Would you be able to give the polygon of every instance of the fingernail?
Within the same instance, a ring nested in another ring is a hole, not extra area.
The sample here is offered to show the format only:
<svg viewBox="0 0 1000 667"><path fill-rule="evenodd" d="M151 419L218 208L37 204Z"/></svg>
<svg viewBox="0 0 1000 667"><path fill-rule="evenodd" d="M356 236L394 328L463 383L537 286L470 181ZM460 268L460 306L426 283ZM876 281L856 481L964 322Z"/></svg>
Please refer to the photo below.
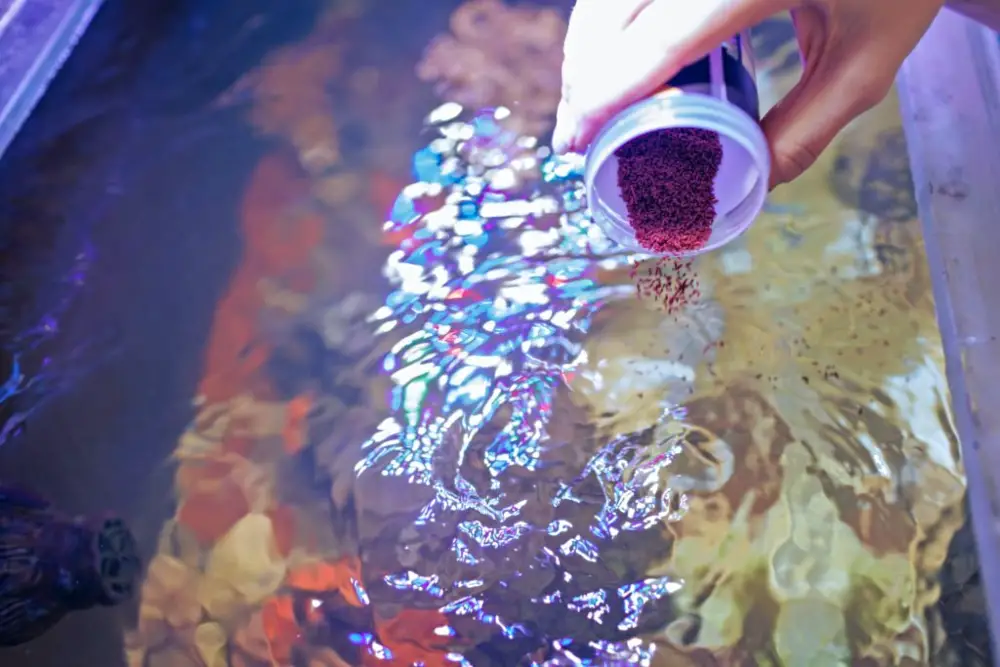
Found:
<svg viewBox="0 0 1000 667"><path fill-rule="evenodd" d="M575 133L575 127L574 118L570 111L568 103L564 99L559 102L556 114L556 121L553 133L552 143L553 149L556 154L564 154L568 152L572 149L573 138Z"/></svg>
<svg viewBox="0 0 1000 667"><path fill-rule="evenodd" d="M571 136L571 131L567 129L567 124L564 122L557 122L556 126L553 132L552 146L555 153L560 154L565 154L570 150Z"/></svg>

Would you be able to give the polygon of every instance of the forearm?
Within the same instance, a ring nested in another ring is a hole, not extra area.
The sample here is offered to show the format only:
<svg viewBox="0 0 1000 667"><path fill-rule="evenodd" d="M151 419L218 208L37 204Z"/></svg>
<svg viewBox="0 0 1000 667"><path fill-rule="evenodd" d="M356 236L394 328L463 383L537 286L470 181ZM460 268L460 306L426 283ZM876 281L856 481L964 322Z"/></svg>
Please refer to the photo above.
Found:
<svg viewBox="0 0 1000 667"><path fill-rule="evenodd" d="M949 0L946 6L994 30L1000 31L1000 0Z"/></svg>

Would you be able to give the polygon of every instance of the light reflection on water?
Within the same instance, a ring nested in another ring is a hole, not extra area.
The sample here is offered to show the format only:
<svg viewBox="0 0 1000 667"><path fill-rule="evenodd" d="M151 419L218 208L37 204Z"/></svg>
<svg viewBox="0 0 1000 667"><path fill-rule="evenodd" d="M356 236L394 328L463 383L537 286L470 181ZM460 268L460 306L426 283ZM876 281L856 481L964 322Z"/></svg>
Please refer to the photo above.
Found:
<svg viewBox="0 0 1000 667"><path fill-rule="evenodd" d="M29 417L46 403L74 384L77 379L98 364L93 357L100 355L99 345L92 341L81 342L58 357L50 356L49 346L61 334L61 322L86 280L94 258L94 248L88 243L81 243L69 262L69 268L49 284L50 293L38 300L48 307L42 312L27 313L30 324L10 337L4 349L10 370L0 386L0 405L7 409L0 432L0 447L21 433ZM10 326L15 319L11 318L4 326Z"/></svg>
<svg viewBox="0 0 1000 667"><path fill-rule="evenodd" d="M397 218L386 224L389 231L412 230L412 236L389 258L385 274L396 287L374 317L381 333L416 323L420 326L395 345L382 364L396 385L390 403L399 416L387 421L367 446L374 451L357 467L360 473L385 457L383 474L412 476L421 483L431 483L432 460L442 438L456 425L461 431L456 437L465 446L502 406L512 407L509 423L485 452L485 462L491 474L502 474L511 464L533 470L537 467L553 392L564 373L572 373L581 352L580 339L587 332L593 312L617 290L598 287L593 279L597 263L583 254L595 249L589 221L574 208L579 182L557 189L573 172L538 156L545 150L531 150L532 140L505 144L518 149L523 169L507 167L509 157L495 154L504 147L505 132L486 115L470 123L451 122L441 128L442 137L473 129L468 141L481 144L464 156L435 153L441 165L429 179L407 190L440 200L440 207L418 213L420 201L406 191L394 209ZM520 170L542 168L548 173L549 192L519 192L508 184L501 189L490 182L498 169L487 166L491 160L517 184ZM493 503L471 501L478 510L501 519L487 507ZM470 178L477 194L470 197ZM520 245L522 253L509 252Z"/></svg>
<svg viewBox="0 0 1000 667"><path fill-rule="evenodd" d="M517 562L529 567L559 566L562 559L600 560L600 545L622 531L646 531L672 512L682 511L685 499L659 487L659 474L680 450L677 432L650 449L624 436L607 443L573 478L560 482L551 497L524 498L508 489L504 479L517 467L534 474L544 467L543 453L547 447L584 443L554 443L547 432L555 395L586 355L581 343L602 304L635 294L629 284L599 285L596 271L626 268L634 258L611 245L592 223L583 206L578 159L555 158L532 137L520 137L503 128L504 109L468 114L449 104L430 115L436 137L415 157L415 171L422 180L404 189L384 229L406 238L386 263L385 273L394 289L372 317L379 334L406 332L383 359L383 370L392 377L391 414L364 445L367 455L355 466L358 475L381 474L432 488L434 496L418 512L415 528L449 522L443 515L458 516L450 557L474 573L489 554L518 553ZM558 591L531 599L531 603L556 606L602 625L614 605L619 632L634 631L646 606L677 591L683 583L665 576L567 595ZM508 639L531 632L523 625L485 610L482 578L458 579L445 583L435 574L409 570L386 575L385 582L397 591L411 590L449 601L441 611L495 625ZM560 505L595 503L589 527L558 516ZM478 485L462 476L472 446L479 451L489 481ZM528 503L550 503L555 517L544 526L524 519L522 511ZM589 478L598 481L603 497L579 494ZM504 423L496 434L484 431L502 410ZM522 575L518 568L501 573L499 584ZM529 542L529 535L546 532L548 540ZM678 414L668 407L663 413L667 422Z"/></svg>

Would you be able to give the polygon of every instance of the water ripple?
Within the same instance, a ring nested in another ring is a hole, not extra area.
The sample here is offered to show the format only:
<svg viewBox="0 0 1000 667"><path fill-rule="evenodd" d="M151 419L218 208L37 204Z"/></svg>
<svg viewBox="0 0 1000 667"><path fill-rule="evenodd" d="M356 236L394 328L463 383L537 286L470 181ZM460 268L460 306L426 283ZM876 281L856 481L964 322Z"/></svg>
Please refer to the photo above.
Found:
<svg viewBox="0 0 1000 667"><path fill-rule="evenodd" d="M676 435L661 435L640 447L634 437L621 436L600 449L575 480L560 482L551 495L514 493L505 481L510 474L543 472L554 399L587 356L582 344L597 312L608 302L632 296L635 288L627 284L604 286L597 281L598 271L623 269L636 259L607 240L586 214L578 159L553 158L535 139L504 130L502 109L469 116L453 105L446 105L430 116L433 138L413 159L417 182L404 189L383 229L400 243L386 263L385 276L394 288L371 318L379 335L393 334L395 343L382 361L382 370L391 378L390 413L364 445L365 456L354 468L358 475L377 474L434 490L418 513L414 528L450 521L455 531L450 557L473 573L487 562L514 562L499 574L498 587L513 586L528 570L558 572L565 588L531 598L537 604L557 606L601 625L610 619L622 633L637 629L642 610L680 588L683 582L662 578L643 579L614 588L580 586L562 560L598 564L601 545L621 532L645 530L677 508L669 489L661 489L660 472L680 450ZM481 592L491 584L479 576L453 578L404 570L384 577L395 590L418 591L445 602L441 612L475 618L511 638L530 630L495 614ZM624 651L632 664L647 664L640 646L595 643L586 650L591 658L573 657L571 664L602 664L602 656ZM562 506L596 504L589 526L554 514ZM571 643L558 640L543 664L567 664ZM474 449L487 483L470 479L465 472ZM528 505L542 503L549 507L546 521L526 514ZM590 479L598 482L604 497L597 499L580 490ZM676 419L678 412L667 409L664 421Z"/></svg>

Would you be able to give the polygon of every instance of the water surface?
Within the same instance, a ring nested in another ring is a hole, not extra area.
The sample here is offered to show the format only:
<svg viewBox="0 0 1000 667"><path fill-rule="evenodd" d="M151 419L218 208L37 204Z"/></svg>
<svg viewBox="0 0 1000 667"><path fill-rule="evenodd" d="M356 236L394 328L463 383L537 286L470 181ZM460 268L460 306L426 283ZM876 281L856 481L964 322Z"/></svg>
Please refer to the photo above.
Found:
<svg viewBox="0 0 1000 667"><path fill-rule="evenodd" d="M263 7L221 11L199 2L134 17L111 1L81 51L54 87L11 158L8 209L49 216L54 243L23 242L60 281L20 281L18 338L8 352L29 379L5 404L28 425L2 449L2 462L74 508L123 510L147 544L150 567L137 608L113 617L80 615L20 654L33 664L73 664L57 647L88 631L89 664L198 665L962 665L988 664L972 543L964 517L964 479L951 418L930 288L895 99L888 100L849 128L809 174L775 194L750 234L692 267L700 296L678 312L636 292L636 279L655 275L656 265L616 248L589 222L576 159L553 159L546 147L556 102L566 6L492 2L358 2L305 3L294 13ZM789 22L775 19L756 33L763 100L770 104L794 82L798 69ZM108 37L115 30L134 36L123 45ZM33 466L43 451L61 460Z"/></svg>

